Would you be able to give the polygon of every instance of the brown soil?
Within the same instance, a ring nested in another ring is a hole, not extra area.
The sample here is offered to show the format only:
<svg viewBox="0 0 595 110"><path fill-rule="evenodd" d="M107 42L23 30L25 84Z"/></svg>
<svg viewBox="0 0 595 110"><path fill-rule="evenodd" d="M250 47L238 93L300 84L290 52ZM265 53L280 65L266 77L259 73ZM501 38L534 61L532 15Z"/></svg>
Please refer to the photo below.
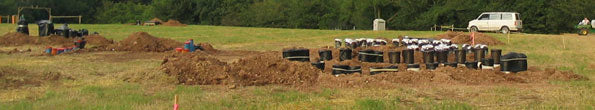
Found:
<svg viewBox="0 0 595 110"><path fill-rule="evenodd" d="M456 44L471 44L472 42L470 35L471 34L466 34L463 32L457 32L449 31L445 33L437 36L435 39L451 39L452 42ZM488 35L481 33L477 32L476 34L475 32L475 42L476 44L495 45L500 45L504 44L504 43Z"/></svg>
<svg viewBox="0 0 595 110"><path fill-rule="evenodd" d="M199 52L185 54L175 53L175 54L165 59L162 66L167 74L177 76L180 83L187 84L232 84L246 86L275 84L303 86L313 85L321 72L308 63L300 62L292 62L282 59L279 52L268 52L247 57L230 64L222 62L210 55L200 52Z"/></svg>
<svg viewBox="0 0 595 110"><path fill-rule="evenodd" d="M325 61L325 68L324 73L316 69L307 62L294 62L282 59L280 52L268 52L254 53L247 57L235 56L239 60L228 64L220 62L220 54L210 54L202 52L187 54L187 56L198 57L198 56L205 57L210 60L177 60L173 62L169 58L180 59L178 58L189 59L182 57L169 57L163 67L168 74L177 74L178 79L187 79L193 76L211 76L212 73L220 73L213 79L206 79L206 82L219 82L217 84L232 84L246 86L275 84L301 86L344 87L393 87L394 83L405 84L448 84L479 85L529 83L545 83L552 80L560 80L564 81L573 80L588 80L587 78L570 72L560 71L553 69L540 70L532 67L528 71L510 74L506 74L498 71L499 67L494 70L475 70L462 67L455 68L442 66L435 70L424 70L425 66L420 64L422 71L418 72L406 71L404 64L399 64L400 72L387 72L375 75L370 75L369 67L382 67L394 65L386 63L367 63L354 60L339 61L338 56L338 49L325 47L318 49L310 49L311 61L318 61L319 57L318 50L328 49L333 51L333 60L329 61ZM335 76L331 75L332 67L333 64L338 64L354 66L362 66L362 73ZM218 62L216 66L196 67L198 62ZM176 65L180 67L173 67L167 63L179 63L181 62L192 64ZM416 53L416 62L421 64L421 55L420 53ZM177 68L189 68L183 71L166 71ZM375 49L384 50L397 50L392 48L378 47ZM235 53L232 51L224 51L220 53ZM189 83L192 84L211 84L209 83ZM385 62L388 62L386 55L385 56ZM190 75L178 75L180 74L192 74ZM227 83L221 83L222 80ZM192 65L186 67L184 65Z"/></svg>
<svg viewBox="0 0 595 110"><path fill-rule="evenodd" d="M235 63L231 64L233 75L236 79L240 85L250 86L253 85L281 84L286 85L290 85L307 86L315 84L318 76L321 72L314 67L309 63L305 62L292 62L281 58L281 52L268 52L266 53L252 56L242 59Z"/></svg>
<svg viewBox="0 0 595 110"><path fill-rule="evenodd" d="M172 19L168 20L167 22L162 22L162 25L167 26L187 26L187 25L180 22L176 20L170 20Z"/></svg>
<svg viewBox="0 0 595 110"><path fill-rule="evenodd" d="M31 45L58 45L69 46L73 45L75 38L65 38L61 36L55 35L53 35L46 37L29 36L21 33L13 32L12 32L4 34L1 38L0 36L0 45L11 46Z"/></svg>
<svg viewBox="0 0 595 110"><path fill-rule="evenodd" d="M149 33L143 32L137 32L132 34L127 38L115 44L104 47L108 50L123 51L133 51L154 52L162 52L174 50L175 48L180 47L184 44L183 43L175 41L175 40L163 38L158 38L148 34Z"/></svg>
<svg viewBox="0 0 595 110"><path fill-rule="evenodd" d="M185 54L175 53L166 58L162 64L164 71L169 75L177 77L179 83L184 84L193 85L197 84L201 85L220 84L229 84L233 83L233 79L230 77L230 73L231 69L227 63L219 61L211 56L203 54L199 52L193 53L187 53Z"/></svg>
<svg viewBox="0 0 595 110"><path fill-rule="evenodd" d="M162 20L158 18L154 18L150 20L148 21L150 21L163 23L163 20Z"/></svg>
<svg viewBox="0 0 595 110"><path fill-rule="evenodd" d="M100 35L94 34L88 36L86 36L85 39L87 42L87 44L94 45L109 45L114 43L114 41L113 40L109 40L104 37Z"/></svg>
<svg viewBox="0 0 595 110"><path fill-rule="evenodd" d="M0 67L0 89L9 89L18 88L26 85L31 86L38 86L42 85L46 83L56 82L61 79L73 79L70 77L64 76L59 73L54 72L38 73L29 72L29 71L22 69L18 69L10 67Z"/></svg>

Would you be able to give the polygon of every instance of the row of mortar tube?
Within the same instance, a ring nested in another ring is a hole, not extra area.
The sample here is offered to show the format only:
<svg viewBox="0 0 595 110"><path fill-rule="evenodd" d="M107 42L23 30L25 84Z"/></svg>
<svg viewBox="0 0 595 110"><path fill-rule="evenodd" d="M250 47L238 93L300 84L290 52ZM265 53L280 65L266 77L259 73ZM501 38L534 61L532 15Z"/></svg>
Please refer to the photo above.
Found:
<svg viewBox="0 0 595 110"><path fill-rule="evenodd" d="M177 53L178 52L183 53L194 52L196 50L196 46L194 44L193 39L191 39L187 40L184 44L184 47L182 48L177 48L175 49Z"/></svg>

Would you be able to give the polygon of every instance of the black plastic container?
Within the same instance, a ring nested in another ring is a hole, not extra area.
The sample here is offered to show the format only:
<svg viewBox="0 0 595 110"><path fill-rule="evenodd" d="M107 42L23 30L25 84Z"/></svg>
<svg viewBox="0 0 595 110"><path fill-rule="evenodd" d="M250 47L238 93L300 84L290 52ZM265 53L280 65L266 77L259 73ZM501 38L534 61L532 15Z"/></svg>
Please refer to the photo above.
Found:
<svg viewBox="0 0 595 110"><path fill-rule="evenodd" d="M481 60L481 59L485 58L485 50L483 49L474 49L474 53L475 57L474 56L474 61L476 61L476 62Z"/></svg>
<svg viewBox="0 0 595 110"><path fill-rule="evenodd" d="M67 36L72 37L81 37L79 36L78 35L78 31L74 30L69 30L69 34L68 32L69 35Z"/></svg>
<svg viewBox="0 0 595 110"><path fill-rule="evenodd" d="M491 52L491 57L493 58L494 62L494 64L500 64L501 58L501 54L502 50L500 49L492 49Z"/></svg>
<svg viewBox="0 0 595 110"><path fill-rule="evenodd" d="M465 64L466 60L466 56L467 52L464 50L455 50L456 60L457 63L461 64Z"/></svg>
<svg viewBox="0 0 595 110"><path fill-rule="evenodd" d="M392 44L395 46L399 46L400 42L399 44L399 41L392 41Z"/></svg>
<svg viewBox="0 0 595 110"><path fill-rule="evenodd" d="M352 58L352 50L347 48L344 48L340 49L340 61L349 60L353 59Z"/></svg>
<svg viewBox="0 0 595 110"><path fill-rule="evenodd" d="M52 34L54 30L54 27L52 22L48 20L42 20L37 23L39 28L38 30L39 34L39 36L48 36Z"/></svg>
<svg viewBox="0 0 595 110"><path fill-rule="evenodd" d="M388 53L389 57L389 63L393 64L397 64L400 63L400 58L401 52L392 51Z"/></svg>
<svg viewBox="0 0 595 110"><path fill-rule="evenodd" d="M472 61L474 62L466 62L465 65L467 68L472 69L478 69L479 67L478 66L478 62Z"/></svg>
<svg viewBox="0 0 595 110"><path fill-rule="evenodd" d="M508 62L509 61L501 61L500 64L501 62L500 67L500 71L507 73L511 72L510 67L509 69L510 66Z"/></svg>
<svg viewBox="0 0 595 110"><path fill-rule="evenodd" d="M414 50L410 49L405 49L407 50L403 50L402 53L403 58L403 62L407 64L414 64Z"/></svg>
<svg viewBox="0 0 595 110"><path fill-rule="evenodd" d="M426 69L429 70L434 70L438 67L439 63L426 63L425 66L426 64Z"/></svg>
<svg viewBox="0 0 595 110"><path fill-rule="evenodd" d="M430 52L423 52L423 63L427 63L426 64L430 63L434 63L435 62L434 59L434 52L432 51L428 51Z"/></svg>
<svg viewBox="0 0 595 110"><path fill-rule="evenodd" d="M448 62L448 51L437 51L436 54L436 59L438 63L443 63L441 64Z"/></svg>
<svg viewBox="0 0 595 110"><path fill-rule="evenodd" d="M512 52L502 56L501 63L501 67L503 70L507 70L514 73L523 71L527 71L528 67L527 61L527 57L526 55L521 53L516 53ZM507 68L505 69L502 68Z"/></svg>
<svg viewBox="0 0 595 110"><path fill-rule="evenodd" d="M359 73L363 73L362 72L361 66L354 66L350 67L350 68L347 72L347 74Z"/></svg>
<svg viewBox="0 0 595 110"><path fill-rule="evenodd" d="M378 63L383 63L384 61L384 52L380 51L374 51L375 55L375 62Z"/></svg>
<svg viewBox="0 0 595 110"><path fill-rule="evenodd" d="M456 68L458 65L458 63L454 62L450 63L444 63L444 66L447 67L452 67Z"/></svg>
<svg viewBox="0 0 595 110"><path fill-rule="evenodd" d="M325 63L322 61L320 62L312 62L311 64L315 67L321 70L324 70Z"/></svg>
<svg viewBox="0 0 595 110"><path fill-rule="evenodd" d="M310 61L309 54L309 49L291 49L283 51L283 58L287 59L291 61L295 61L308 62Z"/></svg>
<svg viewBox="0 0 595 110"><path fill-rule="evenodd" d="M29 35L28 23L26 21L22 15L19 19L18 23L17 21L18 26L17 28L17 32L22 33L28 35Z"/></svg>
<svg viewBox="0 0 595 110"><path fill-rule="evenodd" d="M319 50L319 54L321 62L322 61L327 61L332 60L332 51L330 50Z"/></svg>
<svg viewBox="0 0 595 110"><path fill-rule="evenodd" d="M351 68L347 65L333 65L332 68L333 66L332 70L332 74L335 75L342 74L346 74L346 71L350 69Z"/></svg>
<svg viewBox="0 0 595 110"><path fill-rule="evenodd" d="M494 59L489 58L486 58L482 59L482 66L487 66L491 67L494 66Z"/></svg>
<svg viewBox="0 0 595 110"><path fill-rule="evenodd" d="M373 75L378 74L384 72L398 72L398 67L396 66L390 66L386 67L374 67L370 68L370 74Z"/></svg>

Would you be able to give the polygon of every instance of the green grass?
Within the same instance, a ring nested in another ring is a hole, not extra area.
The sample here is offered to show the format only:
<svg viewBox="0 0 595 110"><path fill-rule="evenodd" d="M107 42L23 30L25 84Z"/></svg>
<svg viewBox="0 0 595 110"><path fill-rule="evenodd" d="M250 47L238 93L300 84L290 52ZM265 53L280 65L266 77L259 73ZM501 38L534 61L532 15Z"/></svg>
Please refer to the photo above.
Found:
<svg viewBox="0 0 595 110"><path fill-rule="evenodd" d="M364 109L368 110L387 109L593 109L595 104L594 82L595 74L595 39L592 35L587 37L574 35L511 34L509 44L507 36L494 33L486 33L508 44L490 48L500 48L507 52L525 52L529 58L529 65L541 68L556 68L562 70L570 70L587 77L592 80L584 81L552 81L546 85L524 84L470 86L458 85L399 85L393 89L335 88L321 88L317 90L303 90L277 85L241 87L230 89L226 86L218 85L196 86L176 85L175 80L159 70L161 59L141 59L133 58L137 53L115 52L100 52L54 56L32 56L25 54L0 54L0 66L24 68L32 72L58 72L74 80L60 80L58 84L48 84L37 87L29 87L11 90L0 90L0 108L9 110L32 109L143 109L171 109L175 95L179 96L181 109L339 109ZM148 27L117 24L92 25L88 24L72 24L71 27L76 29L85 28L92 32L96 31L105 37L120 41L134 32L144 31L157 37L170 38L181 41L191 38L198 42L207 42L213 44L216 49L237 50L278 51L283 48L296 46L313 48L333 45L333 39L338 38L380 37L393 38L403 35L419 37L433 37L444 32L420 31L385 31L379 32L360 30L317 30L235 27L190 25L185 27L172 27L160 26ZM43 46L0 47L0 51L16 48L31 48L34 52L40 52ZM0 24L0 33L14 32L16 25ZM37 34L35 25L30 25L31 34ZM125 57L126 54L134 54Z"/></svg>

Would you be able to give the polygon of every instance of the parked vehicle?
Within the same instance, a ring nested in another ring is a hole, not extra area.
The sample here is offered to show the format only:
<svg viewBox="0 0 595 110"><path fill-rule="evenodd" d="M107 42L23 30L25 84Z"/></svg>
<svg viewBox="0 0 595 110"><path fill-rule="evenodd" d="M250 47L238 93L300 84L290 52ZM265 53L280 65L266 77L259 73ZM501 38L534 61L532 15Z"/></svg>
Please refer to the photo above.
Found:
<svg viewBox="0 0 595 110"><path fill-rule="evenodd" d="M520 17L520 14L516 12L484 12L477 18L469 22L467 29L471 31L471 32L486 31L495 31L500 32L506 34L512 31L516 31L518 32L522 31L522 21Z"/></svg>
<svg viewBox="0 0 595 110"><path fill-rule="evenodd" d="M585 36L589 34L590 33L595 32L595 20L593 20L589 23L591 23L590 25L588 24L581 25L581 24L575 26L578 30L578 35L585 35Z"/></svg>

